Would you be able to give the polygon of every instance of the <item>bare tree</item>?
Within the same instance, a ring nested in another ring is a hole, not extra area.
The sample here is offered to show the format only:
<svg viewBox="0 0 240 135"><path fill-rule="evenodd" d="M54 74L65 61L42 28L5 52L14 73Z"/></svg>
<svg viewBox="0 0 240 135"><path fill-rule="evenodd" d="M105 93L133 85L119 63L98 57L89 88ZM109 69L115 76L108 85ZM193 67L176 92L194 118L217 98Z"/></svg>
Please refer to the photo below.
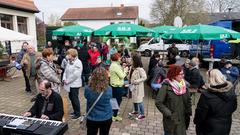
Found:
<svg viewBox="0 0 240 135"><path fill-rule="evenodd" d="M203 19L200 15L205 12L204 9L204 0L155 0L153 4L152 5L151 16L152 20L156 23L170 25L172 25L175 17L178 16L180 16L183 20L185 23L186 21L191 24L192 21L195 21L195 18L198 18L198 20L202 20ZM195 14L194 18L192 19L190 15L188 15L189 13L194 14Z"/></svg>
<svg viewBox="0 0 240 135"><path fill-rule="evenodd" d="M240 1L238 0L206 0L206 6L210 11L211 13L216 12L228 12L229 10L233 11L237 12L235 11L240 11Z"/></svg>
<svg viewBox="0 0 240 135"><path fill-rule="evenodd" d="M51 14L48 19L48 25L51 26L61 26L61 22L60 17L58 14Z"/></svg>

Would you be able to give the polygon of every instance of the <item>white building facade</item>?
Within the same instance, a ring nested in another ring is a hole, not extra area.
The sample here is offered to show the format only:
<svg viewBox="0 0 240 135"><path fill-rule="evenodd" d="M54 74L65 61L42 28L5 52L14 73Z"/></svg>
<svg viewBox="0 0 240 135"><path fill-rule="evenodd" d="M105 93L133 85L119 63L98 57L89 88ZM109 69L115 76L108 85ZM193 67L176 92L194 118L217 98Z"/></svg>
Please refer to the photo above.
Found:
<svg viewBox="0 0 240 135"><path fill-rule="evenodd" d="M14 0L0 0L0 23L1 27L2 27L18 32L32 36L34 38L30 41L26 41L28 42L34 46L37 50L37 41L36 30L35 13L39 12L35 5L34 6L34 2L30 0L21 0L21 3ZM15 41L17 42L12 42L11 45L12 53L16 53L17 52L21 49L22 43L24 41L19 42ZM24 7L27 6L29 7Z"/></svg>

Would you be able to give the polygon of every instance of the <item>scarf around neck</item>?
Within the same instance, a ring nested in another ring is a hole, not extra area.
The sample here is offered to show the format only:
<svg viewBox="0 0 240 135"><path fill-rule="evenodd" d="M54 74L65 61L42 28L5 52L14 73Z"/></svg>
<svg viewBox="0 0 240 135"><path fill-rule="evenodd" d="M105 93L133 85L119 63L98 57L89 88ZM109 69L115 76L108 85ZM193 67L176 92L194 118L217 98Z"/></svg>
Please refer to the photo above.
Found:
<svg viewBox="0 0 240 135"><path fill-rule="evenodd" d="M172 81L168 79L165 79L166 82L170 84L173 91L176 95L182 95L186 93L186 85L184 80L180 81L182 82L175 81L177 80L172 80Z"/></svg>

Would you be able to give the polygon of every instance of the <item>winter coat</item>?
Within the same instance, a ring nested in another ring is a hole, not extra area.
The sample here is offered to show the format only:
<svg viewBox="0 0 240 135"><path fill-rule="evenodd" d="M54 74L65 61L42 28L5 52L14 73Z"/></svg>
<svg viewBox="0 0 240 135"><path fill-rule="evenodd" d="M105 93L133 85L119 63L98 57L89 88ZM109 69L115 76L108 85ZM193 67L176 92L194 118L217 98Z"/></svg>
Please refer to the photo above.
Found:
<svg viewBox="0 0 240 135"><path fill-rule="evenodd" d="M143 102L144 94L144 82L147 78L146 72L145 72L143 68L138 68L134 69L134 70L131 76L130 81L134 88L132 91L132 99L133 103L139 103Z"/></svg>
<svg viewBox="0 0 240 135"><path fill-rule="evenodd" d="M80 49L79 51L78 49L78 56L79 60L81 60L83 67L83 74L90 74L90 70L91 72L90 67L88 60L90 59L90 56L88 52L89 48L88 50L87 44L84 44Z"/></svg>
<svg viewBox="0 0 240 135"><path fill-rule="evenodd" d="M69 60L68 62L63 75L63 81L67 81L66 82L69 88L71 87L74 88L78 88L82 86L82 81L81 77L83 68L82 63L78 58L75 58L75 60L71 62Z"/></svg>
<svg viewBox="0 0 240 135"><path fill-rule="evenodd" d="M233 86L228 80L225 84L214 86L210 86L207 91L202 93L199 100L195 113L194 122L196 125L196 131L197 135L229 135L230 133L231 126L232 122L232 114L237 108L237 99L234 93Z"/></svg>
<svg viewBox="0 0 240 135"><path fill-rule="evenodd" d="M163 70L163 67L156 66L153 70L153 76L152 74L153 77L151 81L151 83L158 84L162 82L166 77L166 72L164 68Z"/></svg>
<svg viewBox="0 0 240 135"><path fill-rule="evenodd" d="M39 81L43 80L47 80L52 83L52 88L54 91L59 93L60 91L60 84L61 82L58 74L57 69L54 63L52 62L47 61L46 59L42 58L40 62L40 67L38 73L38 75Z"/></svg>
<svg viewBox="0 0 240 135"><path fill-rule="evenodd" d="M179 51L177 47L170 47L167 49L168 53L168 57L171 58L175 58L178 54L179 56Z"/></svg>
<svg viewBox="0 0 240 135"><path fill-rule="evenodd" d="M183 67L184 75L184 79L187 81L191 80L190 79L191 74L190 76L191 72L189 68L188 69L185 65L181 66Z"/></svg>
<svg viewBox="0 0 240 135"><path fill-rule="evenodd" d="M124 84L124 78L126 77L126 73L124 72L123 68L120 64L120 63L116 61L112 61L112 62L109 68L110 76L110 85L113 87L122 87Z"/></svg>
<svg viewBox="0 0 240 135"><path fill-rule="evenodd" d="M180 95L176 95L172 89L170 84L169 83L164 81L161 88L160 89L156 98L155 104L158 109L163 115L163 123L164 131L170 134L179 135L186 135L186 129L188 128L190 117L192 113L191 104L191 99L188 89L185 94Z"/></svg>
<svg viewBox="0 0 240 135"><path fill-rule="evenodd" d="M26 72L26 74L29 78L31 74L31 67L32 69L30 54L29 53L25 53L21 61L21 65L23 65L23 68ZM36 61L41 58L41 53L37 52L32 55L36 55L34 56L35 58L34 62L35 60L35 68L36 66ZM24 61L28 61L28 65L27 63L25 66Z"/></svg>
<svg viewBox="0 0 240 135"><path fill-rule="evenodd" d="M190 88L194 88L198 89L199 88L203 85L204 85L204 83L202 75L200 73L199 68L198 70L195 66L194 68L190 69L190 73L188 78L185 78L190 80L185 80L190 84Z"/></svg>
<svg viewBox="0 0 240 135"><path fill-rule="evenodd" d="M227 80L233 82L231 83L235 83L235 82L237 79L239 75L239 72L237 67L231 66L233 67L228 68L228 69L224 67L222 69L221 67L221 72L226 76ZM230 73L227 73L227 71L230 71Z"/></svg>
<svg viewBox="0 0 240 135"><path fill-rule="evenodd" d="M152 69L158 64L158 60L154 58L151 58L149 62L148 71L148 75L151 77L153 76L150 76L152 73Z"/></svg>
<svg viewBox="0 0 240 135"><path fill-rule="evenodd" d="M18 54L17 57L16 62L20 64L22 60L24 55L26 52L26 50L22 49L21 50Z"/></svg>
<svg viewBox="0 0 240 135"><path fill-rule="evenodd" d="M98 56L102 56L101 55L99 51L94 52L93 50L89 50L88 52L90 56L89 63L90 61L91 65L96 65L96 63Z"/></svg>

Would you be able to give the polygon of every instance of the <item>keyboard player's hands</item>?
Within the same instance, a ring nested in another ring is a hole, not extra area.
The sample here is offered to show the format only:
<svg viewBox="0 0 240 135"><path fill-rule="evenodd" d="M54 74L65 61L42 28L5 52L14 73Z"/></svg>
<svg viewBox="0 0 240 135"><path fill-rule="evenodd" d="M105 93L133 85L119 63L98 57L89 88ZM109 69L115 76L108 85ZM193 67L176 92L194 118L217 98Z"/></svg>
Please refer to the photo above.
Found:
<svg viewBox="0 0 240 135"><path fill-rule="evenodd" d="M23 117L27 117L31 116L31 112L25 112L23 115Z"/></svg>
<svg viewBox="0 0 240 135"><path fill-rule="evenodd" d="M49 120L49 117L43 114L41 117L41 119Z"/></svg>

